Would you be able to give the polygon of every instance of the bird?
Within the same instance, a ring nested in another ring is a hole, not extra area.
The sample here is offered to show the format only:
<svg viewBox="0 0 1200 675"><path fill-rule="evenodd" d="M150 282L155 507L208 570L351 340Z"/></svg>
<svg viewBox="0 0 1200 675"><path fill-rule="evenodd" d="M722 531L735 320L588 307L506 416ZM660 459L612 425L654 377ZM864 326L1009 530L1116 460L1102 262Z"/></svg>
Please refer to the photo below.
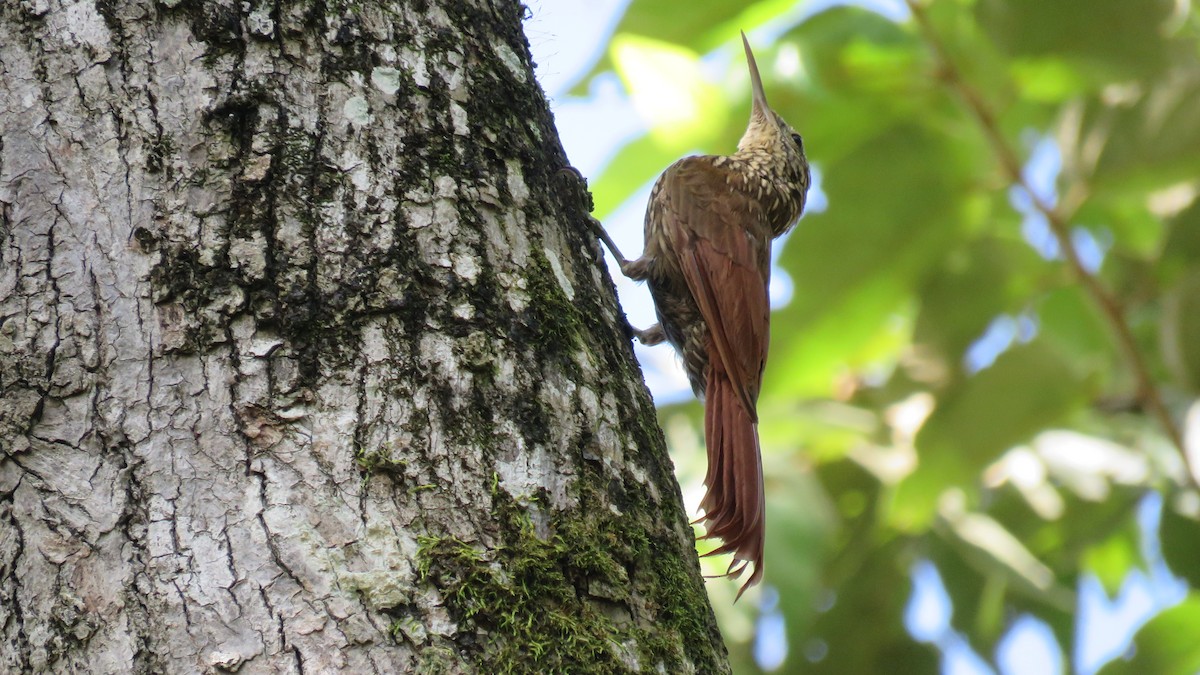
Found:
<svg viewBox="0 0 1200 675"><path fill-rule="evenodd" d="M792 228L803 212L811 177L802 137L768 105L759 70L744 31L741 35L752 88L750 121L733 154L688 156L668 166L653 186L645 216L643 254L635 260L625 260L598 220L591 219L598 236L617 260L623 275L648 284L659 322L647 329L630 329L632 335L648 346L668 341L680 355L693 391L704 403L704 433L708 463L701 517L707 538L719 539L720 545L706 555L734 555L725 575L738 578L749 566L751 572L736 598L762 579L765 530L765 504L756 407L768 355L770 303L769 294L771 243Z"/></svg>

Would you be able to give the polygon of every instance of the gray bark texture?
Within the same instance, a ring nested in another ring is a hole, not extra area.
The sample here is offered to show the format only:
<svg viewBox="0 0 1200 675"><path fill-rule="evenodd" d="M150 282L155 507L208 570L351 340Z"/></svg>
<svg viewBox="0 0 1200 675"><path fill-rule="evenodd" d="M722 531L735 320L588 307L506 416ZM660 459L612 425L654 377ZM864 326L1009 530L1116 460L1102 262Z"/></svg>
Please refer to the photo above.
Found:
<svg viewBox="0 0 1200 675"><path fill-rule="evenodd" d="M584 221L587 192L569 171L521 31L522 6L502 0L282 1L14 0L0 4L0 672L194 673L724 672L727 668L664 441L620 321L613 289Z"/></svg>

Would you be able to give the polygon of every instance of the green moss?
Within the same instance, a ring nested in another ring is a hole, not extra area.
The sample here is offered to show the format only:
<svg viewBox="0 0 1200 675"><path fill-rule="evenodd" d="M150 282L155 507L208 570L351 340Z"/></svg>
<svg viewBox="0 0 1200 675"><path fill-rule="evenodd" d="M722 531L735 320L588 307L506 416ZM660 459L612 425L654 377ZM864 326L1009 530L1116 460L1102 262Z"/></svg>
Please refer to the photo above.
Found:
<svg viewBox="0 0 1200 675"><path fill-rule="evenodd" d="M669 527L673 523L687 521L680 502L674 499L652 504L647 498L643 487L627 482L608 487L609 494L616 493L622 509L641 526L645 544L637 549L640 568L650 579L643 584L648 590L650 605L655 614L656 633L638 641L647 663L666 665L666 672L681 672L684 663L691 663L701 673L725 672L727 659L723 649L723 640L718 631L690 539L682 547L678 534ZM673 485L674 475L667 463L655 462L657 470L667 472L653 480L659 485ZM630 540L629 527L617 531L624 540ZM660 513L660 508L674 506L674 513Z"/></svg>
<svg viewBox="0 0 1200 675"><path fill-rule="evenodd" d="M487 550L451 537L424 537L419 540L417 567L420 581L437 586L461 633L474 634L479 641L460 640L477 666L489 673L618 673L646 671L684 672L688 662L699 672L721 672L723 659L713 651L714 630L702 584L688 573L688 564L668 539L649 536L645 523L655 521L651 513L615 515L586 477L575 484L578 507L548 514L548 538L540 537L529 513L547 500L538 498L522 505L493 484L493 513L501 525L500 543ZM633 587L650 593L646 606L654 632L636 626L627 609L642 604L629 597ZM630 574L643 575L631 582Z"/></svg>
<svg viewBox="0 0 1200 675"><path fill-rule="evenodd" d="M699 672L718 672L718 664L724 661L724 657L714 652L713 644L721 644L721 639L712 623L711 612L703 585L696 576L686 572L688 566L681 556L678 548L656 539L652 545L651 558L656 561L653 567L655 579L653 596L658 607L658 619L660 626L668 630L659 630L658 639L649 641L643 647L653 661L677 665L679 658L678 650L681 645L688 661L696 665ZM674 641L664 640L663 636L672 633L679 637Z"/></svg>
<svg viewBox="0 0 1200 675"><path fill-rule="evenodd" d="M519 507L508 512L517 520L509 523L516 528L495 551L483 551L452 537L422 537L418 554L418 569L421 580L432 581L441 588L448 608L462 630L475 630L484 640L472 648L475 663L482 669L500 673L525 673L532 667L543 673L613 673L634 672L630 666L619 661L616 649L621 632L612 622L589 603L580 601L576 584L598 568L595 564L575 568L569 542L557 536L545 541L537 536L527 515L516 516Z"/></svg>
<svg viewBox="0 0 1200 675"><path fill-rule="evenodd" d="M360 447L355 453L355 460L362 471L368 475L380 473L404 476L408 470L408 464L406 460L393 457L393 447L389 444L385 444L381 447L370 451Z"/></svg>
<svg viewBox="0 0 1200 675"><path fill-rule="evenodd" d="M527 290L531 298L530 311L531 327L538 335L538 343L565 353L578 344L582 328L582 321L579 310L562 289L549 262L541 251L535 248L530 256L529 274L527 278Z"/></svg>
<svg viewBox="0 0 1200 675"><path fill-rule="evenodd" d="M423 648L420 653L420 658L414 670L415 675L440 675L458 670L459 660L451 647L441 644Z"/></svg>

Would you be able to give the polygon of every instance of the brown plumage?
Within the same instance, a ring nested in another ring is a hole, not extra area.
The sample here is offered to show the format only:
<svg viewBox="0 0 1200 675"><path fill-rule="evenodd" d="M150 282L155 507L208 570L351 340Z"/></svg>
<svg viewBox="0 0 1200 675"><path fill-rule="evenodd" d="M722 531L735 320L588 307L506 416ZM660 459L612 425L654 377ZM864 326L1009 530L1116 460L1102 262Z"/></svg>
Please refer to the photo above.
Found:
<svg viewBox="0 0 1200 675"><path fill-rule="evenodd" d="M750 564L753 571L739 594L762 578L765 514L756 407L768 351L770 248L772 239L786 232L801 214L811 177L799 135L768 107L752 51L742 34L753 90L753 107L749 125L733 156L688 156L665 170L652 190L645 221L645 249L641 258L626 262L601 228L598 232L630 277L648 282L661 324L635 334L648 345L667 340L680 352L694 392L705 401L705 435L708 457L707 492L702 502L706 535L724 542L712 554L734 553L729 573L737 576Z"/></svg>

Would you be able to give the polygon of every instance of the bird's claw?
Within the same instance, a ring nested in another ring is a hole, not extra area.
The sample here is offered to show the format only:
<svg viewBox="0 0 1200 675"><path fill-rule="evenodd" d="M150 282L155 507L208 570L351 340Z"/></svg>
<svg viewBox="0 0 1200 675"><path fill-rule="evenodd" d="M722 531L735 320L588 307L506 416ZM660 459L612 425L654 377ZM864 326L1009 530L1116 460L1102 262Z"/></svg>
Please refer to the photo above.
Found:
<svg viewBox="0 0 1200 675"><path fill-rule="evenodd" d="M661 324L656 324L646 329L640 329L636 328L629 322L627 318L623 318L622 323L623 331L627 339L631 340L635 339L643 345L648 346L653 346L662 343L666 338L665 333L662 328Z"/></svg>
<svg viewBox="0 0 1200 675"><path fill-rule="evenodd" d="M655 324L649 328L642 330L634 330L635 337L645 346L653 346L664 342L666 338L665 333L661 324Z"/></svg>

